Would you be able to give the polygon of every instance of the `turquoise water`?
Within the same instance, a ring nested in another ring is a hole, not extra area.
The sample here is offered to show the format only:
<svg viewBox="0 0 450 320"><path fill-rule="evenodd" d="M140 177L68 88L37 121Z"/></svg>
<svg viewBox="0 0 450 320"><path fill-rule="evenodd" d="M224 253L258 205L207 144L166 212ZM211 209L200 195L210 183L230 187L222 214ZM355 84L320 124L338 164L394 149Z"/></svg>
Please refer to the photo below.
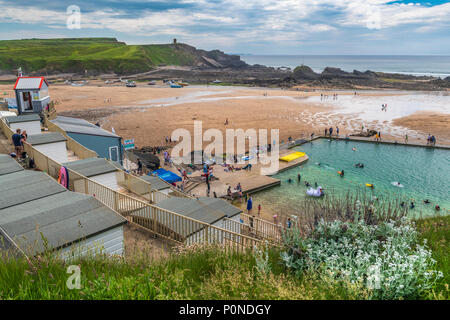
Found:
<svg viewBox="0 0 450 320"><path fill-rule="evenodd" d="M281 186L269 189L253 195L254 203L262 203L272 208L279 208L283 212L295 214L296 208L306 198L304 180L314 185L315 181L324 188L326 193L338 196L350 193L365 193L379 197L395 200L399 199L408 203L413 199L416 207L409 212L415 216L419 214L428 215L434 214L434 207L437 203L441 207L440 214L448 214L450 207L450 154L449 150L358 142L346 141L329 141L325 138L295 148L295 150L308 153L309 159L305 164L273 176L282 181ZM364 168L354 168L355 163L364 163ZM374 184L374 191L365 186L366 183ZM337 172L343 169L345 174L342 179ZM301 183L297 182L297 173L301 173ZM431 204L424 204L423 199L429 199ZM401 187L392 184L400 181ZM294 182L287 182L290 177ZM356 147L356 151L351 150Z"/></svg>

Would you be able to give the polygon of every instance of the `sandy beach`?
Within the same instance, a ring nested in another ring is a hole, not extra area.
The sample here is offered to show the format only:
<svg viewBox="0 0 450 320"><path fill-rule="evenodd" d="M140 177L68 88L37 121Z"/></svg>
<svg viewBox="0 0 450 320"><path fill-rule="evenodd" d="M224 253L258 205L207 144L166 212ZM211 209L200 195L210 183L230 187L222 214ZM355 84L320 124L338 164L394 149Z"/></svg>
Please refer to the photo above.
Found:
<svg viewBox="0 0 450 320"><path fill-rule="evenodd" d="M420 95L415 92L375 91L358 91L356 97L353 91L305 91L259 88L208 86L191 86L178 89L140 84L135 89L117 85L106 85L99 81L95 81L81 87L58 84L50 86L51 99L55 101L58 114L79 117L94 122L99 121L103 127L109 130L113 129L125 139L134 138L138 147L163 145L165 137L170 135L176 128L184 128L192 132L194 120L203 120L203 129L216 128L220 130L241 128L245 130L251 128L280 129L280 140L287 141L288 137L298 138L309 137L311 133L322 134L326 127L339 126L341 135L357 131L363 127L382 131L383 138L402 141L405 134L409 135L410 141L424 142L428 133L435 135L440 144L450 144L450 110L446 110L450 97L445 95L428 96ZM7 97L13 97L12 85L0 85L0 91L7 93ZM379 107L384 101L389 101L389 108L387 112L380 111ZM334 99L335 92L339 96ZM439 106L433 109L433 104ZM227 118L229 123L224 125Z"/></svg>

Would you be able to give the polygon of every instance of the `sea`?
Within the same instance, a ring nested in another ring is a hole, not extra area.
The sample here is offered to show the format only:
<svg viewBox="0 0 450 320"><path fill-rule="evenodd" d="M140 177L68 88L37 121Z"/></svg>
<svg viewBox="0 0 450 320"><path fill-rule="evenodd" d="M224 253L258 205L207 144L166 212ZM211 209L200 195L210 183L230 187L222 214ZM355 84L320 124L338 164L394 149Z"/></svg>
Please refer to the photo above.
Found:
<svg viewBox="0 0 450 320"><path fill-rule="evenodd" d="M241 54L241 59L250 65L257 64L264 65L270 67L288 67L292 69L302 64L308 66L316 72L319 73L323 71L325 67L336 67L348 72L352 72L353 70L364 71L368 70L380 72L406 74L418 76L432 76L442 78L450 76L450 56L445 56L429 55L425 56L415 55L259 55Z"/></svg>

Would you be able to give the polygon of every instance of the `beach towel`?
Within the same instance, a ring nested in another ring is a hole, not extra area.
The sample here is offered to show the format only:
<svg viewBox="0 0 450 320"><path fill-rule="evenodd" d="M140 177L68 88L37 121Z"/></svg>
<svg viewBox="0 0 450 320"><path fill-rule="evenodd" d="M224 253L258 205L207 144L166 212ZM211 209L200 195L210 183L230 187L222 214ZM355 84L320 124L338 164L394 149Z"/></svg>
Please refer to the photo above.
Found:
<svg viewBox="0 0 450 320"><path fill-rule="evenodd" d="M68 188L69 182L69 173L66 167L65 166L61 166L59 175L58 182L66 188Z"/></svg>

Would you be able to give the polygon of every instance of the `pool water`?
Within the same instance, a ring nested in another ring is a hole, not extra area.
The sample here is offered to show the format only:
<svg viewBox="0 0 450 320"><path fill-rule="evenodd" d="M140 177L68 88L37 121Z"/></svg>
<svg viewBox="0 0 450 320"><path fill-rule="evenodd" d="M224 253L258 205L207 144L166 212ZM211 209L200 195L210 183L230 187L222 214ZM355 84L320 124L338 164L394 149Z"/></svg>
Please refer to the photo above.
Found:
<svg viewBox="0 0 450 320"><path fill-rule="evenodd" d="M326 194L337 196L344 196L350 193L364 193L386 199L399 200L408 203L414 201L416 207L408 212L413 216L421 215L426 216L435 214L434 208L437 203L441 207L440 214L448 214L450 207L450 151L442 149L346 141L320 139L296 148L292 151L303 151L309 156L309 160L304 164L273 176L281 180L281 186L272 188L253 195L253 201L288 214L294 214L299 205L306 197L306 187L303 181L307 181L314 186L315 182L324 188ZM354 168L355 163L363 163L365 168ZM337 172L342 170L346 173L342 179ZM375 189L371 189L365 186L366 183L373 184ZM297 176L300 172L301 182L297 182ZM426 198L432 203L428 204L423 203ZM290 177L294 182L288 183ZM398 181L402 187L397 185Z"/></svg>

